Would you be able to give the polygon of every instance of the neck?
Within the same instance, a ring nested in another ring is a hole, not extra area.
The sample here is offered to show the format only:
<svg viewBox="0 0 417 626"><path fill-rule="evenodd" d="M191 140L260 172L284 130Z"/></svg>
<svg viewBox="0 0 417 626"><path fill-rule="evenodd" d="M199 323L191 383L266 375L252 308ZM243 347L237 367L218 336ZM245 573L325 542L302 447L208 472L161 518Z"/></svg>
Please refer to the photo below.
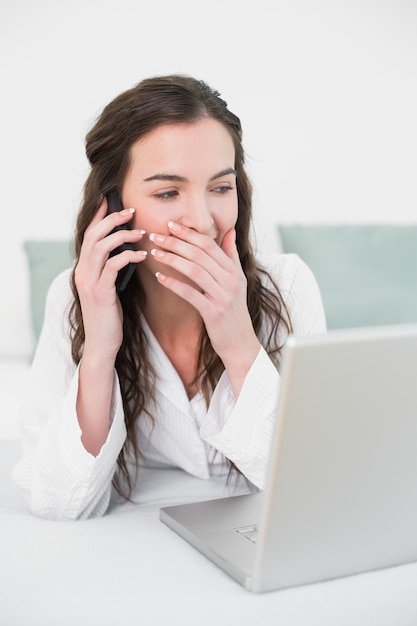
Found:
<svg viewBox="0 0 417 626"><path fill-rule="evenodd" d="M191 346L197 346L202 326L202 321L200 315L193 306L163 286L157 283L152 285L152 289L145 289L145 293L146 299L143 314L153 333L161 345L174 347L181 344Z"/></svg>
<svg viewBox="0 0 417 626"><path fill-rule="evenodd" d="M157 308L153 307L150 303L146 303L144 314L146 320L148 324L159 343L165 347L169 346L174 347L179 344L193 346L197 347L202 325L201 318L197 312L190 307L181 311L180 307L176 310L167 306L165 302L162 308L159 302Z"/></svg>
<svg viewBox="0 0 417 626"><path fill-rule="evenodd" d="M144 312L144 316L156 339L177 372L183 383L186 392L190 400L199 390L199 381L195 381L202 324L202 320L196 309L171 292L158 294L153 290L151 295L146 301ZM159 286L166 292L166 288Z"/></svg>

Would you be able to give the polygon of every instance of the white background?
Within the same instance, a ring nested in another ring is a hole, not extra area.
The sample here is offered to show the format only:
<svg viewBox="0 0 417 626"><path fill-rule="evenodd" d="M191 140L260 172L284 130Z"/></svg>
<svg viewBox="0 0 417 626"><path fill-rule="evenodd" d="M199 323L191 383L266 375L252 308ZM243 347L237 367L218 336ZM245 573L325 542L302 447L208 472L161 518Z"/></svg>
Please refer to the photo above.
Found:
<svg viewBox="0 0 417 626"><path fill-rule="evenodd" d="M84 153L84 136L105 104L118 94L148 76L176 72L192 74L217 88L243 123L249 172L255 188L255 219L258 247L268 251L277 249L276 225L280 223L417 222L417 0L148 0L71 0L0 0L1 105L0 125L1 227L0 268L1 299L0 328L0 354L29 354L31 349L27 273L22 245L24 239L70 238L88 168Z"/></svg>

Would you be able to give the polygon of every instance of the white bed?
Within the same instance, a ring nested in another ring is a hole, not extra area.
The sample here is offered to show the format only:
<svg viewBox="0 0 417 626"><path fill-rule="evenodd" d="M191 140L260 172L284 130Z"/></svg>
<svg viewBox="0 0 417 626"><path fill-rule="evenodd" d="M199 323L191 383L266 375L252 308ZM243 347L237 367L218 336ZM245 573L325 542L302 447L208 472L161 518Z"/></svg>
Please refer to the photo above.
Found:
<svg viewBox="0 0 417 626"><path fill-rule="evenodd" d="M417 622L417 563L334 581L257 596L246 591L159 521L159 506L225 495L223 482L199 480L176 470L142 470L140 483L132 504L114 504L108 515L101 519L82 522L51 522L32 517L21 494L11 480L10 473L20 454L17 421L19 399L24 390L29 367L26 359L0 361L0 399L1 405L0 438L0 622L6 626L71 626L157 625L170 624L174 626L226 624L274 626L363 626L415 626Z"/></svg>
<svg viewBox="0 0 417 626"><path fill-rule="evenodd" d="M417 563L330 582L261 595L251 595L159 521L159 508L165 505L223 496L224 482L199 480L176 470L143 470L133 504L115 504L105 518L83 522L51 522L32 517L21 494L11 479L11 471L20 455L18 424L19 401L25 391L33 342L31 338L29 311L11 313L4 310L0 352L0 623L5 626L116 626L163 626L227 626L417 626ZM46 268L51 267L51 259L46 258ZM29 284L27 278L16 284ZM28 306L28 297L20 298ZM37 285L34 294L41 293Z"/></svg>

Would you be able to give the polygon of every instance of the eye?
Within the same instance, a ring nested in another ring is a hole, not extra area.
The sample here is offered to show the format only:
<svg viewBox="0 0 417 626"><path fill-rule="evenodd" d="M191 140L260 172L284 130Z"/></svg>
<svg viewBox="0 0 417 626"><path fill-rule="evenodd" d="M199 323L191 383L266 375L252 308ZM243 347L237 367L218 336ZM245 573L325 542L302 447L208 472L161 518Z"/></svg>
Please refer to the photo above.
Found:
<svg viewBox="0 0 417 626"><path fill-rule="evenodd" d="M168 190L170 191L166 191L153 194L155 198L163 200L168 200L173 198L177 196L179 191L175 190Z"/></svg>
<svg viewBox="0 0 417 626"><path fill-rule="evenodd" d="M216 192L214 193L225 194L228 192L233 190L233 187L229 185L220 185L212 189L212 191Z"/></svg>

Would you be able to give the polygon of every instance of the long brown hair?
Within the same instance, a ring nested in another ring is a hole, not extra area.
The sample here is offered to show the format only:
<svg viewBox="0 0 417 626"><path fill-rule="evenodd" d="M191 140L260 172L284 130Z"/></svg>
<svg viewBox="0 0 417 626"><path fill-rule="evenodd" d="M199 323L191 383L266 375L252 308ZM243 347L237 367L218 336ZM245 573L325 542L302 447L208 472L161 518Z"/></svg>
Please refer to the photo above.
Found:
<svg viewBox="0 0 417 626"><path fill-rule="evenodd" d="M169 124L192 123L204 118L212 118L222 123L230 133L235 146L235 167L237 174L238 214L236 225L236 243L242 267L247 280L247 303L255 332L259 335L262 321L267 319L270 333L263 343L271 358L278 360L280 349L277 339L278 327L281 323L290 331L290 320L278 288L270 279L268 288L261 283L261 275L267 273L256 263L250 239L252 187L244 168L244 154L240 119L229 110L225 101L204 82L187 76L171 75L147 79L117 97L107 105L86 138L86 152L91 168L84 190L84 199L76 222L75 239L75 258L78 262L85 231L97 210L105 194L114 189L121 191L130 163L132 145L159 126ZM116 368L120 381L128 439L118 458L118 469L113 480L115 488L128 498L136 478L129 472L128 459L132 454L137 470L140 458L140 450L135 423L140 415L153 420L154 392L157 375L149 362L147 338L140 323L144 302L144 293L138 277L135 273L125 291L120 294L124 318L123 341L116 359ZM200 340L196 380L201 380L201 388L207 403L224 368L220 359L213 349L204 328ZM76 364L80 361L85 338L82 314L73 272L71 280L74 300L70 315L72 330L72 356Z"/></svg>

